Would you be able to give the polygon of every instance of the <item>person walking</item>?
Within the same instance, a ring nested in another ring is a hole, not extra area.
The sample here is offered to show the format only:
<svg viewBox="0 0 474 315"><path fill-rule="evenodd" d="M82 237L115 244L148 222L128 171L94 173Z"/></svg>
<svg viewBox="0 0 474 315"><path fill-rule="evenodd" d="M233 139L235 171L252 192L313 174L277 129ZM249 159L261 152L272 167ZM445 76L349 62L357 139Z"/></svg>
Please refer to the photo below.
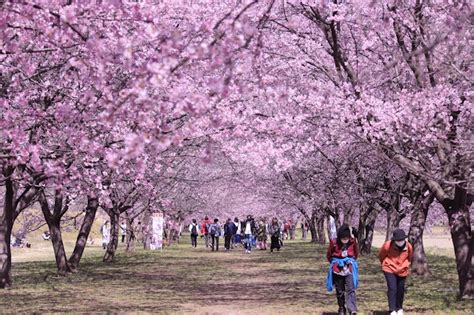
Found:
<svg viewBox="0 0 474 315"><path fill-rule="evenodd" d="M330 264L330 266L327 278L327 288L330 293L333 289L334 284L335 285L338 305L339 306L338 315L346 315L346 304L350 314L356 314L357 310L356 295L356 290L358 282L358 265L356 260L358 256L358 248L356 239L351 237L351 232L348 225L344 224L339 229L336 240L331 240L327 252L327 259Z"/></svg>
<svg viewBox="0 0 474 315"><path fill-rule="evenodd" d="M277 218L273 218L271 223L269 226L269 231L268 231L271 236L271 241L270 250L272 253L274 249L280 250L280 242L281 230L280 225L278 222Z"/></svg>
<svg viewBox="0 0 474 315"><path fill-rule="evenodd" d="M267 250L267 245L266 247L267 239L267 232L266 225L263 220L260 220L258 226L257 231L257 235L258 245L261 251L262 250Z"/></svg>
<svg viewBox="0 0 474 315"><path fill-rule="evenodd" d="M224 232L225 244L224 244L226 251L229 251L230 249L231 244L231 240L234 234L235 226L235 225L230 218L228 218L224 226Z"/></svg>
<svg viewBox="0 0 474 315"><path fill-rule="evenodd" d="M103 249L106 249L110 241L110 226L109 221L105 221L105 223L101 226L100 230L102 235L102 243Z"/></svg>
<svg viewBox="0 0 474 315"><path fill-rule="evenodd" d="M413 247L407 240L407 236L403 229L396 229L393 233L391 240L385 242L382 246L378 255L385 277L388 289L387 293L390 315L404 315L403 308L406 278L409 274L411 262L413 255Z"/></svg>
<svg viewBox="0 0 474 315"><path fill-rule="evenodd" d="M287 240L289 239L289 234L290 226L288 222L286 221L284 221L283 226L283 235L282 239Z"/></svg>
<svg viewBox="0 0 474 315"><path fill-rule="evenodd" d="M243 222L242 227L243 232L244 230L245 240L245 252L247 253L251 253L252 248L253 236L255 234L256 230L255 223L253 217L250 215L248 215L246 220Z"/></svg>
<svg viewBox="0 0 474 315"><path fill-rule="evenodd" d="M205 216L205 217L201 224L201 229L200 229L202 237L204 237L206 247L209 247L209 230L210 226L212 223L208 216Z"/></svg>
<svg viewBox="0 0 474 315"><path fill-rule="evenodd" d="M233 229L232 244L232 248L233 248L239 244L241 243L241 236L240 238L241 230L241 225L239 219L236 217L235 217L233 222L234 226Z"/></svg>
<svg viewBox="0 0 474 315"><path fill-rule="evenodd" d="M126 238L127 226L125 222L123 222L120 224L121 234L121 242L124 243Z"/></svg>
<svg viewBox="0 0 474 315"><path fill-rule="evenodd" d="M294 221L291 219L289 221L289 230L290 240L295 240L296 228L296 222L292 222Z"/></svg>
<svg viewBox="0 0 474 315"><path fill-rule="evenodd" d="M212 244L212 251L218 251L219 249L219 238L221 234L221 228L218 222L218 220L216 217L214 220L214 223L211 224L209 230L209 235L211 236Z"/></svg>
<svg viewBox="0 0 474 315"><path fill-rule="evenodd" d="M196 219L193 219L191 224L189 225L189 229L191 240L191 244L193 248L196 248L197 246L197 239L199 232L199 226Z"/></svg>
<svg viewBox="0 0 474 315"><path fill-rule="evenodd" d="M307 222L305 221L304 220L301 224L302 234L302 240L306 240L307 239L308 229L309 231L309 226Z"/></svg>

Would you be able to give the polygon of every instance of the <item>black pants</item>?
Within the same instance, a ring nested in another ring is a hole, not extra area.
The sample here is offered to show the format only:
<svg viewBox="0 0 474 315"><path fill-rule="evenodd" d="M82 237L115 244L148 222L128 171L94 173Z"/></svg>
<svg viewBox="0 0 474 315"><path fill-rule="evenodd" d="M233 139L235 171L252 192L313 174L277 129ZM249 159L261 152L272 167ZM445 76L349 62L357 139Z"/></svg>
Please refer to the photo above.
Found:
<svg viewBox="0 0 474 315"><path fill-rule="evenodd" d="M122 235L122 237L121 242L124 243L126 235Z"/></svg>
<svg viewBox="0 0 474 315"><path fill-rule="evenodd" d="M196 235L191 234L191 241L192 247L197 247L197 235L198 237L197 233Z"/></svg>
<svg viewBox="0 0 474 315"><path fill-rule="evenodd" d="M333 274L334 283L336 288L336 292L339 309L339 311L344 310L347 301L347 307L349 312L357 312L356 296L353 279L353 275L341 276L342 275Z"/></svg>
<svg viewBox="0 0 474 315"><path fill-rule="evenodd" d="M232 235L226 234L225 237L225 249L228 250L230 249L230 247Z"/></svg>
<svg viewBox="0 0 474 315"><path fill-rule="evenodd" d="M387 284L388 289L387 294L389 306L389 312L397 311L403 308L403 304L405 289L405 285L406 277L401 277L397 275L392 273L384 272Z"/></svg>
<svg viewBox="0 0 474 315"><path fill-rule="evenodd" d="M272 252L275 247L278 251L280 248L280 244L279 237L277 236L273 236L272 234L271 239L271 244L270 248Z"/></svg>
<svg viewBox="0 0 474 315"><path fill-rule="evenodd" d="M218 251L219 249L219 237L217 236L212 235L211 237L212 239L212 251Z"/></svg>

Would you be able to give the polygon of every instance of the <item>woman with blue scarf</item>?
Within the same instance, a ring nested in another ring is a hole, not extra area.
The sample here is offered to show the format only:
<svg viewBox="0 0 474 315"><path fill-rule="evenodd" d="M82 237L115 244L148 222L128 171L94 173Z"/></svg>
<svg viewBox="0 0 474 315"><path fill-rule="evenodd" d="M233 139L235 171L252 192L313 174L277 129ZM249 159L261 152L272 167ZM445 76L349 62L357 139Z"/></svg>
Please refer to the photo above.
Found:
<svg viewBox="0 0 474 315"><path fill-rule="evenodd" d="M357 310L356 295L355 289L356 290L358 282L358 266L356 261L358 254L358 248L356 239L351 237L351 232L349 226L345 224L339 228L336 240L331 240L327 253L327 258L330 263L330 266L327 279L327 290L331 292L335 284L339 311L338 310L339 315L346 315L346 303L349 314L356 314Z"/></svg>

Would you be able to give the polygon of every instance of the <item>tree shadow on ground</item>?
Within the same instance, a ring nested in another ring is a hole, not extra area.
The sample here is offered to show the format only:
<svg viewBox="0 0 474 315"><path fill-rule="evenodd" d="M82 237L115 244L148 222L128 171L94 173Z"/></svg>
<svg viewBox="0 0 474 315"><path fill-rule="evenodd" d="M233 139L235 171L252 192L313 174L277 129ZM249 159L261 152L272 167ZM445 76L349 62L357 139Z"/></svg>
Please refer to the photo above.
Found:
<svg viewBox="0 0 474 315"><path fill-rule="evenodd" d="M240 251L212 253L204 249L193 250L183 245L167 249L163 253L139 251L132 255L118 254L116 263L102 264L100 254L83 260L79 272L66 277L55 276L54 262L19 263L14 265L14 288L0 295L0 309L26 313L43 312L67 312L84 313L107 312L140 312L163 313L190 312L197 308L217 303L232 306L239 310L246 305L255 306L262 310L261 314L271 313L279 309L286 313L311 313L336 314L328 311L337 309L335 294L326 293L325 283L328 267L325 255L326 247L307 243L295 242L286 244L280 253L257 251L247 256ZM472 304L455 301L457 280L451 268L455 267L453 259L431 256L434 276L427 278L411 277L405 302L407 312L427 312L447 310L466 313L472 309ZM386 307L386 286L376 255L361 257L360 286L357 293L361 313L387 314L383 311Z"/></svg>

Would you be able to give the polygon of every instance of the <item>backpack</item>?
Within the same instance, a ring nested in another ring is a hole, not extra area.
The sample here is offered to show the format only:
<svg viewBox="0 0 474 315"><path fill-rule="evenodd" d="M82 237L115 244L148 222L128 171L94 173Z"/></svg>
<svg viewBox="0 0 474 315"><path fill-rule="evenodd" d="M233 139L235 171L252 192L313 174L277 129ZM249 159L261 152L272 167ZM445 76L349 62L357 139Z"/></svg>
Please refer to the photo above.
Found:
<svg viewBox="0 0 474 315"><path fill-rule="evenodd" d="M220 236L220 229L218 225L216 224L212 224L210 228L210 234L214 236Z"/></svg>
<svg viewBox="0 0 474 315"><path fill-rule="evenodd" d="M195 235L199 234L197 232L197 227L194 223L191 230L191 235Z"/></svg>

